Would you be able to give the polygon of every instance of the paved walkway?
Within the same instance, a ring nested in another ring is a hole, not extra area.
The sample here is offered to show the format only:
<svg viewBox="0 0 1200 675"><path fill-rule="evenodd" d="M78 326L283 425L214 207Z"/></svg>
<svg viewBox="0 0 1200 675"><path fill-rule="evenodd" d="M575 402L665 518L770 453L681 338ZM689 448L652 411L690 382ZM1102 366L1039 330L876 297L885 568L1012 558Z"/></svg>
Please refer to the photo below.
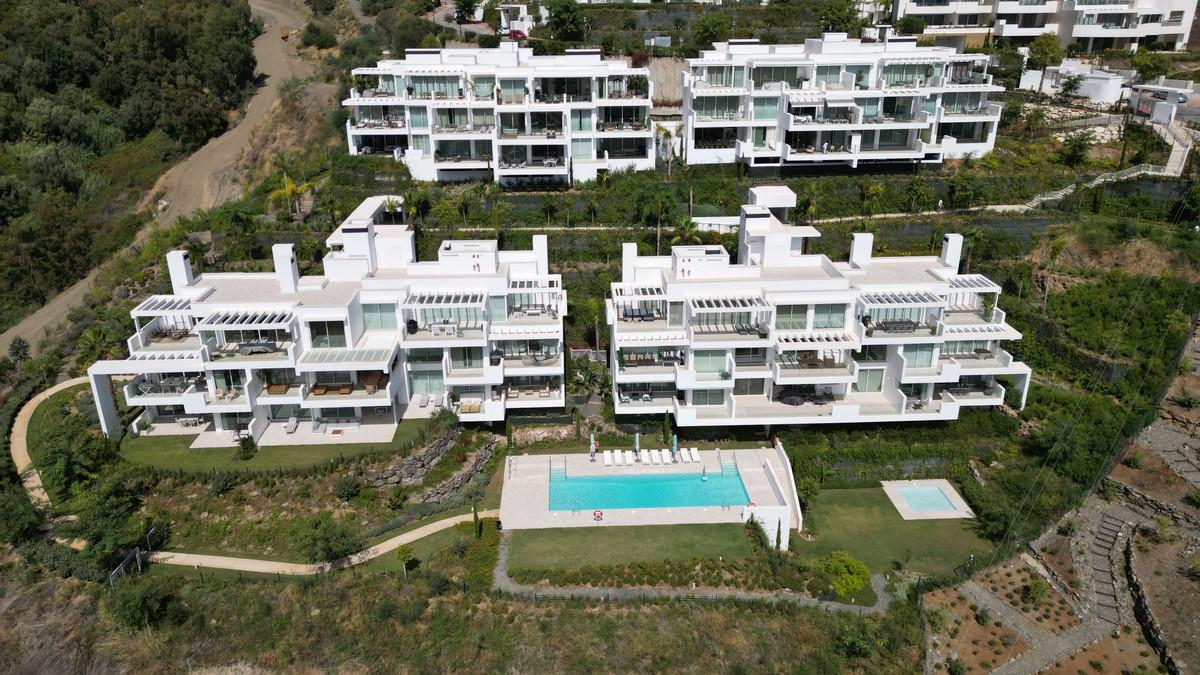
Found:
<svg viewBox="0 0 1200 675"><path fill-rule="evenodd" d="M747 591L712 588L650 588L567 586L530 586L517 583L508 575L507 568L511 531L502 533L496 566L493 572L493 590L529 599L588 599L615 602L638 602L665 599L705 601L737 600L774 603L788 602L803 606L816 607L829 611L851 612L863 614L885 614L894 598L885 590L886 580L879 574L871 576L871 585L877 597L875 605L867 607L822 600L791 591Z"/></svg>
<svg viewBox="0 0 1200 675"><path fill-rule="evenodd" d="M473 515L468 513L441 519L396 536L354 554L330 563L297 563L230 556L209 555L167 551L151 552L148 559L154 563L211 569L220 569L244 572L298 576L314 575L358 565L393 551L400 547L459 524L473 521ZM498 518L498 510L479 511L479 518Z"/></svg>
<svg viewBox="0 0 1200 675"><path fill-rule="evenodd" d="M40 509L49 509L51 505L48 495L45 490L39 473L33 465L27 446L28 426L35 411L40 404L55 394L71 387L88 383L88 377L78 377L57 384L35 395L22 407L14 421L10 439L10 453L17 472L33 504Z"/></svg>

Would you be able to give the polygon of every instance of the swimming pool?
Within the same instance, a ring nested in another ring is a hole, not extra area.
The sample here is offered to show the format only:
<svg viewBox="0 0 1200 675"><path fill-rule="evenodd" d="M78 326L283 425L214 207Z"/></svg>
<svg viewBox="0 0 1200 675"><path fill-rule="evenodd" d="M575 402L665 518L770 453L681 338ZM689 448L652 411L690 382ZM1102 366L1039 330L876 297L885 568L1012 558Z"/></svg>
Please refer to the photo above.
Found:
<svg viewBox="0 0 1200 675"><path fill-rule="evenodd" d="M910 508L916 512L954 511L956 508L942 490L936 486L927 485L923 486L907 486L899 487L898 490Z"/></svg>
<svg viewBox="0 0 1200 675"><path fill-rule="evenodd" d="M705 481L699 473L667 474L632 474L601 476L574 476L550 479L549 504L550 511L572 511L604 509L682 507L745 505L749 500L744 484L735 468L718 473L709 473Z"/></svg>

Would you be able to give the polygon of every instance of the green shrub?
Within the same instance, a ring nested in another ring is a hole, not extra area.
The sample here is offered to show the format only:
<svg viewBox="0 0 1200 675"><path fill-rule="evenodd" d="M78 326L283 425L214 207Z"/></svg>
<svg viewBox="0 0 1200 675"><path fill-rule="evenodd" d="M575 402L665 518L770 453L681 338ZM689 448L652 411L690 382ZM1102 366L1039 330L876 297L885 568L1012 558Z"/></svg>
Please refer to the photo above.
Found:
<svg viewBox="0 0 1200 675"><path fill-rule="evenodd" d="M358 495L361 491L362 484L359 478L353 475L345 475L338 479L334 484L332 488L333 495L342 501L349 501Z"/></svg>
<svg viewBox="0 0 1200 675"><path fill-rule="evenodd" d="M313 517L299 519L290 534L293 544L305 554L309 562L331 562L356 552L362 547L362 540L358 530L348 523L341 521L335 521L330 513L323 512Z"/></svg>
<svg viewBox="0 0 1200 675"><path fill-rule="evenodd" d="M314 47L318 49L328 49L336 46L337 42L336 38L330 29L314 22L309 22L302 31L301 38L301 44L306 47Z"/></svg>
<svg viewBox="0 0 1200 675"><path fill-rule="evenodd" d="M211 493L219 496L225 494L237 486L238 482L237 478L234 474L226 472L218 472L213 475L209 482L208 487Z"/></svg>
<svg viewBox="0 0 1200 675"><path fill-rule="evenodd" d="M237 449L235 450L234 459L238 461L248 461L254 458L258 450L257 445L252 436L246 435L239 440Z"/></svg>
<svg viewBox="0 0 1200 675"><path fill-rule="evenodd" d="M826 576L836 595L840 598L848 598L852 594L866 586L870 580L870 573L866 565L853 558L846 551L835 551L819 562L818 566Z"/></svg>
<svg viewBox="0 0 1200 675"><path fill-rule="evenodd" d="M154 577L133 577L119 583L113 593L107 597L105 605L108 612L120 625L132 630L154 627L163 624L179 625L186 619L186 611L174 593L168 580Z"/></svg>

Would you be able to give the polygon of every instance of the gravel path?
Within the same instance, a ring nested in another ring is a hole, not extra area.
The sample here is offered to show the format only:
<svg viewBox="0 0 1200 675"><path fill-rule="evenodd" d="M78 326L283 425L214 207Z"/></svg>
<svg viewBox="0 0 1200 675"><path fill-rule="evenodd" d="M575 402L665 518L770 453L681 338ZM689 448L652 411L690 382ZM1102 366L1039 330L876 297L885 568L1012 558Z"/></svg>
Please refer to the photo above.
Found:
<svg viewBox="0 0 1200 675"><path fill-rule="evenodd" d="M637 602L667 599L699 601L716 601L729 600L766 602L770 603L789 602L803 606L818 607L827 611L853 612L861 615L885 613L894 598L885 590L886 580L879 574L871 576L871 584L877 598L876 604L869 607L819 600L808 595L787 591L749 591L709 588L637 588L615 587L539 586L522 585L512 580L507 571L511 531L502 532L497 563L493 573L493 590L529 599L588 599L615 602Z"/></svg>

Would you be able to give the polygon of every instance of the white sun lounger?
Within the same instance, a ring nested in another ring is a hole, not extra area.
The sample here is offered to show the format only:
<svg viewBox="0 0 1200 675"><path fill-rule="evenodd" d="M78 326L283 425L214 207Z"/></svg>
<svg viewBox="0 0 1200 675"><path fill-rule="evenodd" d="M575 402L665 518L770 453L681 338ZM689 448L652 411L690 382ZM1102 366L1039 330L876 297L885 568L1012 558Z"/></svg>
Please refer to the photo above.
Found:
<svg viewBox="0 0 1200 675"><path fill-rule="evenodd" d="M659 451L661 455L663 464L671 464L672 460L671 455L669 450L664 448Z"/></svg>
<svg viewBox="0 0 1200 675"><path fill-rule="evenodd" d="M617 466L622 466L624 462L623 461L623 454L621 450L614 450L613 453L614 464Z"/></svg>
<svg viewBox="0 0 1200 675"><path fill-rule="evenodd" d="M649 453L651 464L658 465L661 463L661 458L657 450L650 450Z"/></svg>
<svg viewBox="0 0 1200 675"><path fill-rule="evenodd" d="M636 461L635 457L635 453L631 450L625 450L625 461L626 465L630 466L634 465Z"/></svg>
<svg viewBox="0 0 1200 675"><path fill-rule="evenodd" d="M643 464L650 464L650 459L649 455L648 450L644 449L640 449L640 462Z"/></svg>
<svg viewBox="0 0 1200 675"><path fill-rule="evenodd" d="M603 450L603 461L605 466L613 466L612 452L611 450Z"/></svg>
<svg viewBox="0 0 1200 675"><path fill-rule="evenodd" d="M701 461L700 455L698 449L693 447L689 450L691 457L692 461L696 463L700 463Z"/></svg>
<svg viewBox="0 0 1200 675"><path fill-rule="evenodd" d="M690 459L686 448L678 448L676 455L679 461L683 463L689 463Z"/></svg>

